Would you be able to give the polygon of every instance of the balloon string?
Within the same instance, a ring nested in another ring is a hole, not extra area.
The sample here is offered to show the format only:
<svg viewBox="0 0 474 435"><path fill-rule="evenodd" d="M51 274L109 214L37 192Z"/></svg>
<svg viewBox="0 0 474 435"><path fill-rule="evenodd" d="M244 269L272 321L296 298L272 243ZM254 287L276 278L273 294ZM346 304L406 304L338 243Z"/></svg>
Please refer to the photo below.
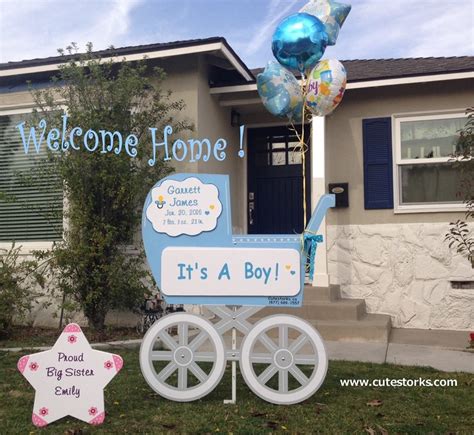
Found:
<svg viewBox="0 0 474 435"><path fill-rule="evenodd" d="M297 129L291 121L291 128L297 137L299 142L297 147L293 152L300 152L301 156L302 167L303 197L303 226L305 230L307 222L306 188L306 152L308 148L305 143L305 102L307 91L307 80L305 77L304 73L302 73L301 84L303 100L302 108L301 131L300 135Z"/></svg>
<svg viewBox="0 0 474 435"><path fill-rule="evenodd" d="M306 79L303 72L302 75L302 92L303 96L302 113L302 124L301 145L302 167L303 189L303 214L304 212L303 221L304 225L303 226L303 232L306 228L307 221L306 198L306 171L305 156L306 152L305 147L305 118L306 84Z"/></svg>
<svg viewBox="0 0 474 435"><path fill-rule="evenodd" d="M311 276L311 271L314 266L311 266L310 253L313 252L313 260L314 262L315 246L315 241L308 245L305 240L316 237L311 235L309 231L306 231L307 219L307 213L306 198L307 194L306 189L306 152L308 148L305 143L305 105L308 81L303 72L302 74L301 81L301 90L303 97L301 127L301 134L299 133L292 120L290 120L291 129L294 133L298 140L298 144L295 148L293 152L300 152L302 165L303 199L303 231L301 235L301 254L304 255L305 261L305 272L309 271ZM310 127L310 133L311 131L311 126Z"/></svg>

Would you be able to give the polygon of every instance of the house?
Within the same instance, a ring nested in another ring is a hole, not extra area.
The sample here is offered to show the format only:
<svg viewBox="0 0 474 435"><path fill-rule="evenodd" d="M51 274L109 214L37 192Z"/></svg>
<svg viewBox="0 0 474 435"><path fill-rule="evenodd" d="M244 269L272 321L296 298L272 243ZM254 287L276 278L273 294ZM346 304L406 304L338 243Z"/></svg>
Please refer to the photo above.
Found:
<svg viewBox="0 0 474 435"><path fill-rule="evenodd" d="M302 196L302 168L300 155L292 152L297 140L284 119L275 118L265 110L257 93L255 78L259 70L250 71L223 37L129 47L97 52L101 57L135 60L146 55L150 64L162 66L168 73L166 85L186 103L185 117L194 121L196 137L225 138L233 148L223 163L215 161L173 164L181 172L228 173L231 178L234 233L289 233L302 231L304 209L309 213L320 195L336 187L338 206L329 212L323 229L324 245L319 248L313 287L307 288L300 314L310 319L328 338L387 340L390 327L466 331L474 329L474 271L466 259L450 250L444 240L450 222L463 218L463 205L457 196L458 174L448 162L457 132L466 123L465 109L474 102L474 57L361 60L343 61L348 73L348 86L343 102L334 113L324 118L314 118L306 163L307 202L304 208ZM12 170L30 165L12 125L31 111L32 99L25 83L29 79L35 87L46 86L63 58L51 57L0 64L0 189L16 189L20 197L23 193L11 183ZM6 203L0 203L0 243L8 244L13 239L21 241L25 250L47 248L57 235L41 216ZM246 125L245 158L239 158L239 124ZM30 200L62 203L62 195L50 198L29 192ZM38 313L37 323L47 321Z"/></svg>

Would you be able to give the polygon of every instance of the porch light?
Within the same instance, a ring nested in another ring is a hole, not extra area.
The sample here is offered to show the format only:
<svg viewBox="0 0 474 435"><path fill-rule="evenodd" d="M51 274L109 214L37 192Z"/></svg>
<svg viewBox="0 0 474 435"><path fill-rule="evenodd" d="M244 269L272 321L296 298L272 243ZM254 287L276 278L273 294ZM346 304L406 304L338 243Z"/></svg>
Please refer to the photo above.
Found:
<svg viewBox="0 0 474 435"><path fill-rule="evenodd" d="M232 109L231 112L231 125L232 127L236 127L241 125L240 114L236 110Z"/></svg>

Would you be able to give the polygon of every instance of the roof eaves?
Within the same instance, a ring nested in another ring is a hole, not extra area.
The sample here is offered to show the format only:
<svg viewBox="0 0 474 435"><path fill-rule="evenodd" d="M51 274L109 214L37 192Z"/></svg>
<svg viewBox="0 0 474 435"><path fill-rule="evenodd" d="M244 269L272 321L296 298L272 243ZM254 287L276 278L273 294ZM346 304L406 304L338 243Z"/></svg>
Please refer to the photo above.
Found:
<svg viewBox="0 0 474 435"><path fill-rule="evenodd" d="M114 48L92 52L95 55L101 57L124 57L134 55L145 54L167 50L182 49L208 45L215 44L221 44L228 52L232 58L230 61L238 66L237 70L241 69L244 73L242 74L247 82L254 81L254 76L251 71L223 37L211 37L211 38L150 44L145 45ZM77 59L82 54L65 55L3 63L0 64L0 72L5 71L18 70L37 67L44 67L51 66L53 71L53 66L64 63L72 59Z"/></svg>
<svg viewBox="0 0 474 435"><path fill-rule="evenodd" d="M153 51L159 51L174 48L183 48L214 43L224 42L226 38L218 37L211 37L211 38L169 42L163 43L158 43L133 46L120 47L94 51L93 54L100 57L111 57L124 56L134 54L147 53ZM4 63L0 63L0 70L4 70L52 64L62 63L72 59L77 59L85 53L76 53L78 54L51 56L44 58L39 58L8 62Z"/></svg>

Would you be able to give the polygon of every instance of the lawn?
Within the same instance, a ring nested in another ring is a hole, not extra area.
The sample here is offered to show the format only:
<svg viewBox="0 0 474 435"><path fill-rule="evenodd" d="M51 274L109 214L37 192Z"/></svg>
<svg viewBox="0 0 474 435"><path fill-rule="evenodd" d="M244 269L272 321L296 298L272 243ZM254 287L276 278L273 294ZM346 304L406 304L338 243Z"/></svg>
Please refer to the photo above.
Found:
<svg viewBox="0 0 474 435"><path fill-rule="evenodd" d="M188 403L171 402L157 396L146 384L139 369L138 350L115 351L124 357L125 365L120 373L109 385L105 392L107 416L104 424L97 429L72 418L66 418L41 430L34 428L30 419L34 395L34 391L16 369L16 360L25 353L0 353L0 421L1 433L10 434L46 433L57 434L117 433L161 433L165 432L210 433L222 432L245 433L267 433L273 431L295 433L325 432L330 433L350 432L354 433L435 432L451 433L458 432L471 433L474 423L472 408L474 401L474 376L467 374L449 374L426 368L407 367L348 362L330 362L328 375L323 386L312 398L301 404L290 406L278 406L269 404L254 396L239 377L237 405L224 405L222 400L230 398L230 376L227 372L222 382L213 393L196 402ZM456 378L459 386L447 388L369 388L341 387L338 380L348 378L387 378Z"/></svg>

